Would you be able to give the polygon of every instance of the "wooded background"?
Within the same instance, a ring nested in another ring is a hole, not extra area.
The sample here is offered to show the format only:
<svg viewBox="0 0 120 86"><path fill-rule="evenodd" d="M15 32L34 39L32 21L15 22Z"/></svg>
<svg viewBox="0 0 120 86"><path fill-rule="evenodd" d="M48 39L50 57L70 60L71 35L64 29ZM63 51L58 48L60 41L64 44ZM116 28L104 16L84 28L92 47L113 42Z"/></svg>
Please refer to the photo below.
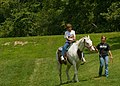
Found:
<svg viewBox="0 0 120 86"><path fill-rule="evenodd" d="M75 30L77 34L84 33L90 33L103 32L107 32L120 31L120 1L118 0L0 0L0 37L21 37L30 36L49 35L57 35L64 34L65 29L66 30L64 26L66 23L70 23L73 25L73 29Z"/></svg>

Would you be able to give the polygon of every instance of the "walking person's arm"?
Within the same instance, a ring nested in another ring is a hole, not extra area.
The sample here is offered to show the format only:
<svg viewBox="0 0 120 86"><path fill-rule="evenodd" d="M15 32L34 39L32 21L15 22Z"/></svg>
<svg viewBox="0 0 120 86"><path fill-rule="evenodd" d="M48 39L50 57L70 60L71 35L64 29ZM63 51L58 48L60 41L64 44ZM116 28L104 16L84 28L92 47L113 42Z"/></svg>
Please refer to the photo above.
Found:
<svg viewBox="0 0 120 86"><path fill-rule="evenodd" d="M96 52L99 54L98 45L96 46L98 47L94 46Z"/></svg>
<svg viewBox="0 0 120 86"><path fill-rule="evenodd" d="M113 64L113 59L111 51L109 49L110 60Z"/></svg>

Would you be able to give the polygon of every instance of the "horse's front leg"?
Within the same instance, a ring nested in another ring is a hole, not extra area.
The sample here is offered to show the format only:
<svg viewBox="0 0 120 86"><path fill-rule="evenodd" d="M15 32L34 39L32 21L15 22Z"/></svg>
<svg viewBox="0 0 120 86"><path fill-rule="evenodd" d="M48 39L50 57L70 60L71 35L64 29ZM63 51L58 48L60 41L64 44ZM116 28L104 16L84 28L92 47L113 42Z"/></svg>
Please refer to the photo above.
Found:
<svg viewBox="0 0 120 86"><path fill-rule="evenodd" d="M71 66L72 65L67 65L66 72L68 83L70 80L69 73L68 73Z"/></svg>
<svg viewBox="0 0 120 86"><path fill-rule="evenodd" d="M79 82L78 77L78 68L75 61L74 63L73 61L74 73L73 81L78 82Z"/></svg>

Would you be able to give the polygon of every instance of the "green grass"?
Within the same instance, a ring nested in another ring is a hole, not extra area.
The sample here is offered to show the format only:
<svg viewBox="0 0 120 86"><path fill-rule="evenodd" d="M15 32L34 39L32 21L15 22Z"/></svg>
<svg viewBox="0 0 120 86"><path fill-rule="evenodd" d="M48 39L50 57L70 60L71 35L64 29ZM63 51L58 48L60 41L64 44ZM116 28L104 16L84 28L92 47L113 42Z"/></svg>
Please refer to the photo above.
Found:
<svg viewBox="0 0 120 86"><path fill-rule="evenodd" d="M58 47L63 45L65 40L62 35L60 36L45 36L31 37L11 38L0 38L0 86L58 86L59 84L59 79L56 61L55 54ZM80 66L78 73L78 77L80 81L79 83L73 83L63 84L63 86L119 86L120 84L119 79L120 81L120 57L119 59L120 53L120 32L114 32L110 33L101 33L89 34L93 42L94 45L97 45L100 41L101 34L107 36L107 42L110 44L114 59L114 62L112 63L109 62L109 78L102 77L100 78L96 78L98 75L99 62L98 55L97 53L91 53L86 50L88 49L85 49L85 55L87 62L86 64ZM27 41L29 43L23 46L20 45L14 46L14 41L18 41L16 40ZM67 81L65 73L65 70L66 66L63 66L62 75L63 82L65 82ZM71 79L72 79L74 71L72 66L69 73L70 73ZM77 36L77 40L78 39L84 36L87 36L88 34L80 34L78 35ZM2 45L7 42L10 42L10 45Z"/></svg>

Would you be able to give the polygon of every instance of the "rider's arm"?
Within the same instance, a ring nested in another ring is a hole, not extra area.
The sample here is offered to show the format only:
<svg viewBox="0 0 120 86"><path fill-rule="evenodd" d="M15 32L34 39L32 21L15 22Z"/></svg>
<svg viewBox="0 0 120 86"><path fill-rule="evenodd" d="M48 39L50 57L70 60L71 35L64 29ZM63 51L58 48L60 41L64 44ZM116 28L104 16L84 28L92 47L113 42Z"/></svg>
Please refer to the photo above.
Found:
<svg viewBox="0 0 120 86"><path fill-rule="evenodd" d="M73 41L77 38L73 35L69 37L66 39L69 41Z"/></svg>
<svg viewBox="0 0 120 86"><path fill-rule="evenodd" d="M76 39L75 31L72 31L72 35L70 36L68 40L75 41Z"/></svg>
<svg viewBox="0 0 120 86"><path fill-rule="evenodd" d="M71 41L75 41L76 39L75 31L71 32L74 34L70 36L69 37L66 31L64 37L65 38L67 39L65 40Z"/></svg>

